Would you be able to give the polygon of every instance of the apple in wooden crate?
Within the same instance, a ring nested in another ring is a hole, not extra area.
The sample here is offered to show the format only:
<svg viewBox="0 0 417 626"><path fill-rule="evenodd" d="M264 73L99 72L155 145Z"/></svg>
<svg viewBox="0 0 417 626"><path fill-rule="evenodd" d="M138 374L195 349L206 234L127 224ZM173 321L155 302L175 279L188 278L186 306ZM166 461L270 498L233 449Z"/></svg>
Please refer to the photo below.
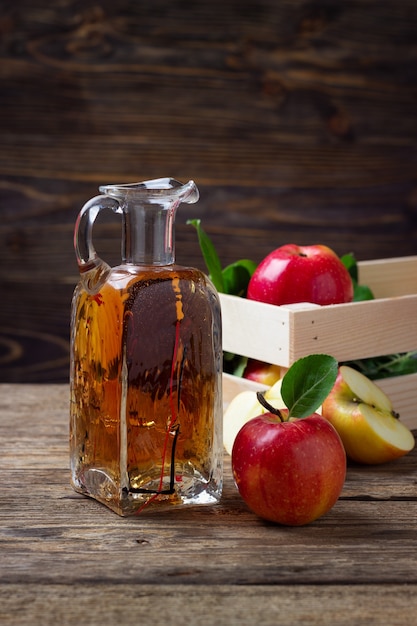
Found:
<svg viewBox="0 0 417 626"><path fill-rule="evenodd" d="M361 464L379 464L391 461L404 455L413 449L416 440L409 428L399 421L399 417L394 411L391 401L378 385L358 371L349 366L343 365L339 368L339 372L334 386L322 405L322 414L337 430L342 440L349 458Z"/></svg>
<svg viewBox="0 0 417 626"><path fill-rule="evenodd" d="M308 302L320 305L337 304L351 302L353 297L353 289L352 280L348 271L336 253L328 247L320 244L305 246L293 244L286 244L273 251L264 258L255 270L250 279L247 291L247 298L253 300L276 305L282 305L303 302Z"/></svg>
<svg viewBox="0 0 417 626"><path fill-rule="evenodd" d="M279 380L280 380L285 373L287 369L278 365L265 363L265 362L254 359L249 359L243 373L243 378L268 386L272 386Z"/></svg>

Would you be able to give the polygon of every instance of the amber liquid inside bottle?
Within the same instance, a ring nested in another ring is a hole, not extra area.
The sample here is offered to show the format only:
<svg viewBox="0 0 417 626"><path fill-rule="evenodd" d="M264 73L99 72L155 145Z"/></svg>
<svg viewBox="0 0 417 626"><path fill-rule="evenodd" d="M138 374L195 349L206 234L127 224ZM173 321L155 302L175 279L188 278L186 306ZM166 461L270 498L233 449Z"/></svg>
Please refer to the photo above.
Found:
<svg viewBox="0 0 417 626"><path fill-rule="evenodd" d="M221 390L221 327L217 294L206 276L198 270L175 266L147 267L125 264L113 269L98 292L92 295L80 283L74 293L72 309L71 364L71 410L70 435L72 484L76 490L96 498L121 515L131 515L155 506L215 502L220 498L222 477Z"/></svg>

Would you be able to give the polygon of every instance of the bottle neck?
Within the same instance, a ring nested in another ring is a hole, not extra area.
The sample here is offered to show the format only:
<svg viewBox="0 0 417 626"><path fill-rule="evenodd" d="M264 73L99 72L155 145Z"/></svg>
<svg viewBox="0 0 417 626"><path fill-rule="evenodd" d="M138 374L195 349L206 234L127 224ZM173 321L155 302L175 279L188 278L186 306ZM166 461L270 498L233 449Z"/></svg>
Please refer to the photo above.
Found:
<svg viewBox="0 0 417 626"><path fill-rule="evenodd" d="M185 185L172 178L161 178L138 183L100 186L100 191L116 201L116 207L111 207L117 212L123 215L122 252L123 262L138 265L153 265L157 266L172 265L175 261L174 225L176 210L181 202L190 203L196 203L199 197L199 192L193 180L189 180Z"/></svg>
<svg viewBox="0 0 417 626"><path fill-rule="evenodd" d="M138 204L130 202L128 207L123 208L123 217L122 257L123 262L138 265L157 266L172 265L175 261L175 248L174 225L177 203L171 203L168 207L158 203L148 203Z"/></svg>

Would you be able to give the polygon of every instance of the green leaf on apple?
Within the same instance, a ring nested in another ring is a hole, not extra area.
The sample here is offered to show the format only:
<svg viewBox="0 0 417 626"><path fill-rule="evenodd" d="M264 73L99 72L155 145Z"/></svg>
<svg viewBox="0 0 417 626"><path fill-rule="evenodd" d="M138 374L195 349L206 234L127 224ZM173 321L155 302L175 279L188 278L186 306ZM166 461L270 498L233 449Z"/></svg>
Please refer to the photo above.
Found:
<svg viewBox="0 0 417 626"><path fill-rule="evenodd" d="M338 372L338 362L334 357L324 354L313 354L299 359L291 366L282 379L281 395L283 400L289 411L289 416L301 418L307 417L316 411L329 394L335 384Z"/></svg>

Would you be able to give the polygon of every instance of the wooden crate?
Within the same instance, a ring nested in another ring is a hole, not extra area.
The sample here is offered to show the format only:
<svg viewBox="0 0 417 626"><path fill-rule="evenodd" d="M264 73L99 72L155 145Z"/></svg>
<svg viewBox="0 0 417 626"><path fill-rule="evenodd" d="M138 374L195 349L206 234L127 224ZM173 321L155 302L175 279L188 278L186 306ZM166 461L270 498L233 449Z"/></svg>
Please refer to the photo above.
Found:
<svg viewBox="0 0 417 626"><path fill-rule="evenodd" d="M287 367L297 359L308 354L323 353L332 355L339 361L343 361L417 350L417 256L359 262L359 281L372 287L376 300L320 307L309 303L281 306L275 306L224 294L220 294L223 320L223 350ZM403 421L417 428L416 410L417 400L417 373L380 381L376 381L390 396ZM234 385L226 379L225 400L230 401L233 390L247 388L246 381L236 381Z"/></svg>

